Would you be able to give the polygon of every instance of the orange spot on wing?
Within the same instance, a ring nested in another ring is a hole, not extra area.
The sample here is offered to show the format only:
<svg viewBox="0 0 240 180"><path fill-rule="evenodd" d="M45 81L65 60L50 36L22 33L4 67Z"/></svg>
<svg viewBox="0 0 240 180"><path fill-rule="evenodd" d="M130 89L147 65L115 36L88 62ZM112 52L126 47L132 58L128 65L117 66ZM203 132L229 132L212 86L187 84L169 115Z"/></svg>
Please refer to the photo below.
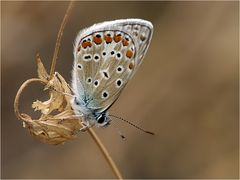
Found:
<svg viewBox="0 0 240 180"><path fill-rule="evenodd" d="M98 37L94 36L93 40L95 44L101 44L102 42L102 41L101 37Z"/></svg>
<svg viewBox="0 0 240 180"><path fill-rule="evenodd" d="M114 35L114 40L116 43L120 41L121 39L121 35Z"/></svg>
<svg viewBox="0 0 240 180"><path fill-rule="evenodd" d="M126 55L129 59L130 58L133 56L133 51L129 50L127 50Z"/></svg>
<svg viewBox="0 0 240 180"><path fill-rule="evenodd" d="M92 43L90 41L86 41L82 43L82 47L84 48L93 46L92 45Z"/></svg>
<svg viewBox="0 0 240 180"><path fill-rule="evenodd" d="M107 43L111 43L112 41L112 37L108 36L104 36L105 40Z"/></svg>
<svg viewBox="0 0 240 180"><path fill-rule="evenodd" d="M134 67L134 62L131 62L128 67L129 67L129 68L131 71Z"/></svg>
<svg viewBox="0 0 240 180"><path fill-rule="evenodd" d="M126 39L122 39L122 42L123 46L128 46L129 44L127 40Z"/></svg>

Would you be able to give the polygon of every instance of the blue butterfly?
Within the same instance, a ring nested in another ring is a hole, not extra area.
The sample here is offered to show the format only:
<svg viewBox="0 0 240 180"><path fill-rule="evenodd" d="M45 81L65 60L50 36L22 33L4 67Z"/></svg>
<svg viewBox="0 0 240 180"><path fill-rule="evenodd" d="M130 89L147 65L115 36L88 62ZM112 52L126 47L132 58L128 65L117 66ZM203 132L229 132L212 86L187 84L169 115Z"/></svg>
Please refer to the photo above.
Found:
<svg viewBox="0 0 240 180"><path fill-rule="evenodd" d="M72 86L74 97L71 103L75 114L83 116L83 123L84 127L82 129L93 126L104 127L108 125L110 121L109 115L107 111L114 103L118 98L120 94L128 82L138 69L150 44L153 32L153 25L148 21L140 19L125 19L121 20L109 21L93 25L80 31L76 38L74 49L74 61L72 75Z"/></svg>

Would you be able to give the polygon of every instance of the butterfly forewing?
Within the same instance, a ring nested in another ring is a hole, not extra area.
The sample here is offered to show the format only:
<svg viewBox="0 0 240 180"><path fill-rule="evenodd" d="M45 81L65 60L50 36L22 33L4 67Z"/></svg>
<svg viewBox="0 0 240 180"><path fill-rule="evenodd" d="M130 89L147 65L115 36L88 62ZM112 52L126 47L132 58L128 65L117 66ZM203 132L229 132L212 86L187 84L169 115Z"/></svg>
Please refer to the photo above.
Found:
<svg viewBox="0 0 240 180"><path fill-rule="evenodd" d="M73 80L73 85L74 93L80 96L80 99L86 103L87 108L101 112L107 109L119 96L121 91L135 72L145 54L152 36L152 24L146 21L135 19L128 19L126 20L119 20L102 23L95 25L80 32L76 40L74 51L74 55L75 59L74 63ZM75 86L78 81L79 87Z"/></svg>

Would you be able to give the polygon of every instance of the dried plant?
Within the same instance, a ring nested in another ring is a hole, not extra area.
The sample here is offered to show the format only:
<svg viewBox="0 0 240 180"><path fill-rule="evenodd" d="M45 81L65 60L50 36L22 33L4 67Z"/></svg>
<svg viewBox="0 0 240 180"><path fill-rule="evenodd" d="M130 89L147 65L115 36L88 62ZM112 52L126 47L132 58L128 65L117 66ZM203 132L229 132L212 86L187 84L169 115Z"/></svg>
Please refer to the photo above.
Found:
<svg viewBox="0 0 240 180"><path fill-rule="evenodd" d="M70 94L72 93L70 87L61 75L55 71L56 62L64 27L65 27L69 13L72 7L73 2L70 2L66 13L63 20L58 34L54 53L50 73L48 74L38 54L36 58L37 66L38 78L29 79L24 82L19 89L15 98L14 104L14 108L16 116L23 122L23 127L29 130L30 134L42 142L49 144L55 144L53 145L62 144L76 137L81 127L81 118L76 116L72 110L70 102L71 98ZM29 115L24 113L20 113L19 108L19 101L22 93L25 88L35 82L40 83L44 85L44 92L48 92L49 98L48 100L43 102L38 100L32 103L32 108L36 111L40 111L41 115L38 119L34 119ZM109 154L107 150L99 139L94 131L90 127L87 131L93 139L101 151L114 173L118 179L123 179L116 165Z"/></svg>
<svg viewBox="0 0 240 180"><path fill-rule="evenodd" d="M41 61L39 56L37 56L38 78L30 79L24 82L20 88L17 94L15 101L15 111L18 118L23 121L24 127L29 129L31 135L32 135L41 141L45 143L52 144L60 144L75 137L81 127L81 119L76 118L70 104L70 96L66 95L62 93L71 94L71 91L68 85L64 79L59 73L55 73L53 77L50 79ZM49 92L49 100L42 102L38 100L32 103L32 107L36 111L41 111L41 115L39 119L33 119L27 114L19 114L19 99L23 91L29 84L34 82L40 82L45 86L44 90Z"/></svg>

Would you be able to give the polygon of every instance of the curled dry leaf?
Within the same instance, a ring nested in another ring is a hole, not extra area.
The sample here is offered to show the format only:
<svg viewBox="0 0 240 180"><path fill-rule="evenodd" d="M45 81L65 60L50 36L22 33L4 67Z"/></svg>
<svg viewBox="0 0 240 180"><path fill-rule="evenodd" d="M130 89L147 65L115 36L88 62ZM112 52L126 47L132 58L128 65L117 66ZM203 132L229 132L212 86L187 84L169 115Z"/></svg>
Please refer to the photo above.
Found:
<svg viewBox="0 0 240 180"><path fill-rule="evenodd" d="M70 104L71 96L71 91L68 85L64 79L59 73L55 73L53 77L49 81L49 75L48 75L44 66L41 61L40 57L37 55L37 70L39 79L31 79L26 81L20 88L17 94L15 101L15 112L18 118L23 121L23 127L28 128L31 134L42 142L50 144L61 144L68 140L72 139L76 136L79 131L81 127L81 119L75 116ZM32 107L36 111L41 111L41 115L39 119L32 119L29 115L25 114L20 114L18 108L20 94L21 94L24 88L32 82L42 82L45 86L44 91L49 93L49 100L43 102L38 100L32 103Z"/></svg>

